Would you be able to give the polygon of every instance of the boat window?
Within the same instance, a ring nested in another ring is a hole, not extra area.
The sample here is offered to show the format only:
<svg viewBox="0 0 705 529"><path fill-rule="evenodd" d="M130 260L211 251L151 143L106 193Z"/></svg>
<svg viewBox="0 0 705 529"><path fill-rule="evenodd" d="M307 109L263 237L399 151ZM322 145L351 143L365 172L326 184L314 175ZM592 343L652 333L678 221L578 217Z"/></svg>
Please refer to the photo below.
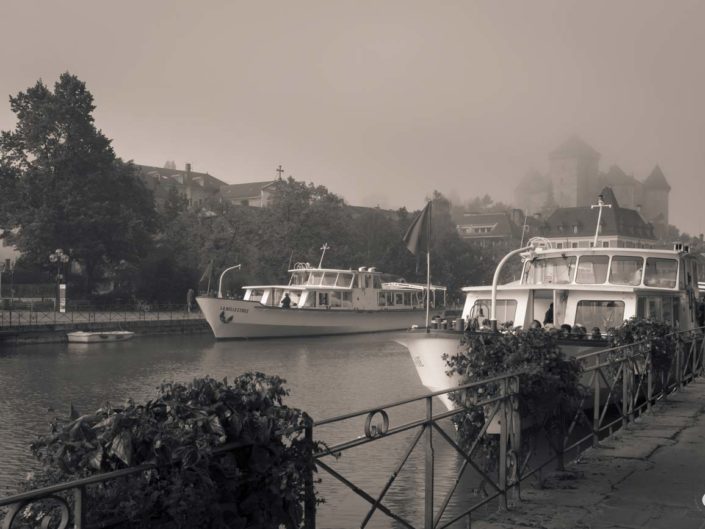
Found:
<svg viewBox="0 0 705 529"><path fill-rule="evenodd" d="M302 295L301 301L299 303L300 306L305 307L313 307L315 302L315 292L304 292Z"/></svg>
<svg viewBox="0 0 705 529"><path fill-rule="evenodd" d="M373 287L376 289L381 289L382 287L381 277L379 275L375 275L374 277L373 275Z"/></svg>
<svg viewBox="0 0 705 529"><path fill-rule="evenodd" d="M336 282L337 274L335 273L328 272L323 275L322 284L322 285L327 286L335 286Z"/></svg>
<svg viewBox="0 0 705 529"><path fill-rule="evenodd" d="M602 284L606 282L607 278L607 273L609 262L609 257L605 255L594 255L590 256L581 256L578 264L575 282L581 284Z"/></svg>
<svg viewBox="0 0 705 529"><path fill-rule="evenodd" d="M412 304L411 301L411 292L405 292L404 295L404 305L409 306Z"/></svg>
<svg viewBox="0 0 705 529"><path fill-rule="evenodd" d="M263 289L252 289L249 297L249 301L260 301L262 298L264 294L265 290Z"/></svg>
<svg viewBox="0 0 705 529"><path fill-rule="evenodd" d="M314 272L310 272L310 274L308 278L308 285L318 286L321 284L321 280L323 276L323 272L317 271L312 271Z"/></svg>
<svg viewBox="0 0 705 529"><path fill-rule="evenodd" d="M609 282L612 284L636 286L641 284L641 280L643 267L643 257L621 256L614 256L612 259Z"/></svg>
<svg viewBox="0 0 705 529"><path fill-rule="evenodd" d="M318 292L318 306L328 306L329 304L329 296L328 292Z"/></svg>
<svg viewBox="0 0 705 529"><path fill-rule="evenodd" d="M290 281L289 285L302 285L306 284L308 280L309 274L308 272L293 272Z"/></svg>
<svg viewBox="0 0 705 529"><path fill-rule="evenodd" d="M342 306L348 308L352 307L352 292L348 291L343 291L342 293L341 291L342 299Z"/></svg>
<svg viewBox="0 0 705 529"><path fill-rule="evenodd" d="M524 273L524 284L566 284L571 282L574 274L576 260L575 256L560 257L540 259L536 259L528 263Z"/></svg>
<svg viewBox="0 0 705 529"><path fill-rule="evenodd" d="M508 299L504 300L496 300L496 316L498 323L514 322L516 313L517 301L513 299ZM481 324L484 319L489 319L491 315L491 299L482 299L476 301L473 308L475 313L471 312L471 317L477 317L480 321Z"/></svg>
<svg viewBox="0 0 705 529"><path fill-rule="evenodd" d="M333 307L340 307L342 304L341 293L339 292L331 292L330 295L330 306Z"/></svg>
<svg viewBox="0 0 705 529"><path fill-rule="evenodd" d="M353 276L352 274L344 273L339 273L336 282L336 286L350 288L352 282Z"/></svg>
<svg viewBox="0 0 705 529"><path fill-rule="evenodd" d="M678 261L674 259L657 258L649 257L646 261L646 267L644 281L645 286L668 288L675 288L677 280Z"/></svg>
<svg viewBox="0 0 705 529"><path fill-rule="evenodd" d="M383 307L387 305L386 300L386 293L384 292L379 292L378 295L378 305Z"/></svg>
<svg viewBox="0 0 705 529"><path fill-rule="evenodd" d="M679 302L678 298L667 296L639 296L637 300L637 318L646 319L665 322L671 325L677 325L679 310Z"/></svg>
<svg viewBox="0 0 705 529"><path fill-rule="evenodd" d="M598 328L603 332L621 325L624 319L624 311L625 305L623 301L603 300L580 300L577 305L575 320L575 324L584 327L589 331L594 328Z"/></svg>
<svg viewBox="0 0 705 529"><path fill-rule="evenodd" d="M403 293L398 292L396 293L395 294L395 305L403 305L404 303L403 297Z"/></svg>
<svg viewBox="0 0 705 529"><path fill-rule="evenodd" d="M387 306L393 306L394 304L394 293L392 292L387 292L386 295L386 300Z"/></svg>

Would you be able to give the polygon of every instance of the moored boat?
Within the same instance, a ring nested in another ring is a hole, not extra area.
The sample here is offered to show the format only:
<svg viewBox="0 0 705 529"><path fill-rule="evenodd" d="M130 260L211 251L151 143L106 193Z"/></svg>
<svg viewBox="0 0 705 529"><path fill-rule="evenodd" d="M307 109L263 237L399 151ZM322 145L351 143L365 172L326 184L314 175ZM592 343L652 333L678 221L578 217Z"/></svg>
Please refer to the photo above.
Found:
<svg viewBox="0 0 705 529"><path fill-rule="evenodd" d="M242 300L224 297L220 285L218 297L198 296L197 302L217 339L288 337L330 335L400 330L425 323L426 285L413 284L400 281L383 281L383 274L372 267L361 267L356 270L312 267L307 263L301 263L289 270L290 278L288 284L272 285L254 285L242 287L245 292ZM436 310L445 304L445 287L430 286L430 305Z"/></svg>
<svg viewBox="0 0 705 529"><path fill-rule="evenodd" d="M68 343L94 343L103 342L101 343L123 341L128 340L134 337L134 332L122 330L118 330L114 331L78 331L67 333Z"/></svg>
<svg viewBox="0 0 705 529"><path fill-rule="evenodd" d="M561 329L565 339L560 341L561 349L569 355L576 356L597 347L605 348L608 329L619 327L623 321L633 317L665 322L680 330L693 329L702 325L698 311L699 295L696 258L681 244L670 250L638 248L552 248L549 242L542 240L540 245L534 244L508 254L498 267L496 278L503 263L512 255L520 255L523 262L520 278L508 284L465 288L465 304L459 325L447 324L448 329L456 327L463 331L433 329L429 332L409 331L396 340L408 349L423 384L434 392L457 385L459 379L447 376L444 355L453 355L463 349L461 341L464 329L495 330L499 327L553 327Z"/></svg>

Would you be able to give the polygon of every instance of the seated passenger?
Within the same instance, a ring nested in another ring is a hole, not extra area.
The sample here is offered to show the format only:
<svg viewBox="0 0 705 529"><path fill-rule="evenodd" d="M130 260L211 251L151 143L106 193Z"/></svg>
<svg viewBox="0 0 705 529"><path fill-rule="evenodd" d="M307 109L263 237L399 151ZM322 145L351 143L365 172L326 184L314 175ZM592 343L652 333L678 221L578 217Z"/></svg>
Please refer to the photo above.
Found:
<svg viewBox="0 0 705 529"><path fill-rule="evenodd" d="M537 320L533 320L531 324L530 325L530 329L542 329L542 327L541 323Z"/></svg>
<svg viewBox="0 0 705 529"><path fill-rule="evenodd" d="M285 293L283 298L281 302L281 307L285 309L289 309L291 305L291 300L288 293L289 292Z"/></svg>

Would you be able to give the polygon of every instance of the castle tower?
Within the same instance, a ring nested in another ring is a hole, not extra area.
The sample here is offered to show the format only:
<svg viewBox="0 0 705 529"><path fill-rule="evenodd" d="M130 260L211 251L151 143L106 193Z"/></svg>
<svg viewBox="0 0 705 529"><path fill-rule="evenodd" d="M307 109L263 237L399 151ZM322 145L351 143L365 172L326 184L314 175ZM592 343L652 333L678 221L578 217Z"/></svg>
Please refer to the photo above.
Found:
<svg viewBox="0 0 705 529"><path fill-rule="evenodd" d="M643 183L643 202L642 214L645 219L654 225L657 237L661 238L665 236L669 223L669 194L671 188L660 168L657 164Z"/></svg>
<svg viewBox="0 0 705 529"><path fill-rule="evenodd" d="M597 194L599 190L598 173L598 167L600 155L597 151L577 136L573 136L549 154L550 165L549 176L552 184L553 198L558 207L569 207L588 206Z"/></svg>

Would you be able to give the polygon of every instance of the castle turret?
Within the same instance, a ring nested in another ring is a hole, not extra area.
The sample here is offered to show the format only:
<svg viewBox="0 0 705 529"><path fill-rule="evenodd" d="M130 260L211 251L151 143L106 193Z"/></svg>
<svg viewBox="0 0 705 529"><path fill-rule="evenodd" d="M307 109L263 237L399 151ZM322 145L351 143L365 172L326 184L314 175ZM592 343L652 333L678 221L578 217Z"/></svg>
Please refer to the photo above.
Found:
<svg viewBox="0 0 705 529"><path fill-rule="evenodd" d="M666 235L669 222L669 196L671 188L666 179L660 167L656 165L643 184L643 200L642 215L646 220L654 225L657 237L662 238Z"/></svg>
<svg viewBox="0 0 705 529"><path fill-rule="evenodd" d="M597 151L577 136L573 136L550 153L550 175L555 203L561 207L568 207L587 206L598 191L598 167L600 155Z"/></svg>

